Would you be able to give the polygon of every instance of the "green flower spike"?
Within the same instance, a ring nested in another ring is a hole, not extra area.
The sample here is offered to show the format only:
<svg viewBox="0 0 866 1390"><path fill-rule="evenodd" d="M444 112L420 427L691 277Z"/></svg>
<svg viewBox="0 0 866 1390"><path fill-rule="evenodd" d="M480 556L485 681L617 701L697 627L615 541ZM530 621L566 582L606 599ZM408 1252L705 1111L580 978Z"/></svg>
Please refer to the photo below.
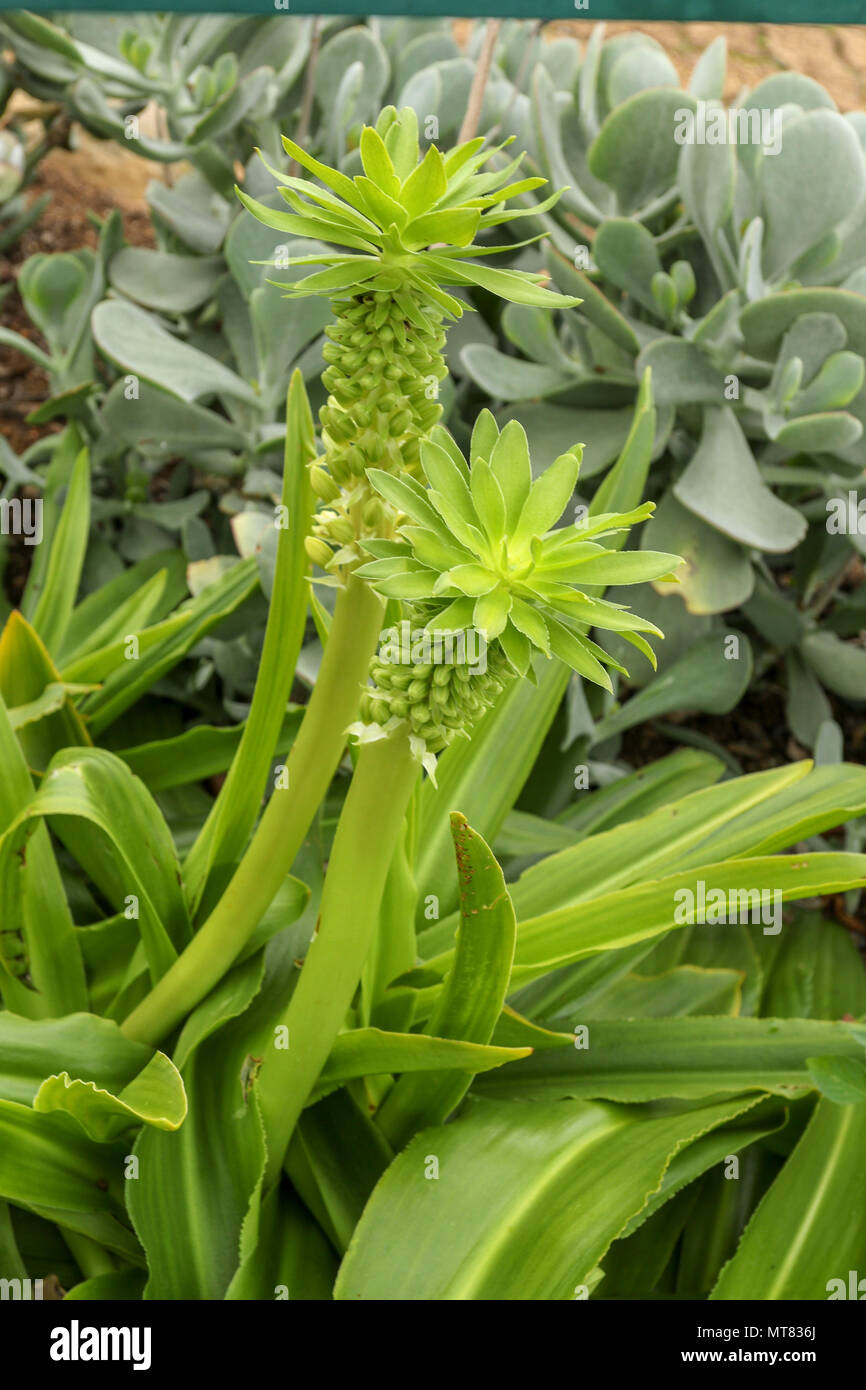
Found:
<svg viewBox="0 0 866 1390"><path fill-rule="evenodd" d="M428 752L438 752L484 712L506 679L514 675L533 677L532 658L536 652L557 656L586 679L612 690L606 666L629 673L586 634L590 628L617 632L655 664L655 655L642 633L664 636L654 624L592 593L595 588L673 578L681 557L650 551L614 551L599 542L646 520L655 508L650 501L629 512L588 516L574 524L552 529L571 500L578 477L582 445L564 454L533 482L526 432L512 420L500 434L491 412L482 411L472 434L469 466L448 432L438 426L421 446L421 462L427 485L371 469L370 482L398 513L398 540L367 540L363 546L374 558L356 571L384 597L412 604L417 625L431 636L473 632L487 643L487 685L473 675L468 661L403 671L376 659L371 669L373 684L365 693L362 711L366 723L387 732L390 720L408 719L412 733L424 741Z"/></svg>
<svg viewBox="0 0 866 1390"><path fill-rule="evenodd" d="M325 455L313 472L313 486L325 505L317 518L309 551L317 563L335 568L358 560L357 537L391 533L380 501L372 497L366 475L371 466L395 475L418 470L420 444L442 415L437 389L445 375L443 321L460 317L468 305L447 291L477 286L511 302L548 307L571 306L581 301L544 289L542 275L475 264L478 259L515 246L473 247L474 237L501 224L552 206L559 192L531 210L506 211L505 202L546 182L538 177L512 180L523 155L494 170L484 168L505 146L483 149L483 136L443 153L433 144L421 155L415 111L390 107L359 138L363 173L353 178L314 159L287 138L284 148L313 178L297 178L271 170L291 211L273 210L238 190L243 205L261 222L294 238L312 238L326 244L291 263L327 267L283 287L288 298L319 294L331 298L336 321L327 331L325 385L330 395L320 414Z"/></svg>

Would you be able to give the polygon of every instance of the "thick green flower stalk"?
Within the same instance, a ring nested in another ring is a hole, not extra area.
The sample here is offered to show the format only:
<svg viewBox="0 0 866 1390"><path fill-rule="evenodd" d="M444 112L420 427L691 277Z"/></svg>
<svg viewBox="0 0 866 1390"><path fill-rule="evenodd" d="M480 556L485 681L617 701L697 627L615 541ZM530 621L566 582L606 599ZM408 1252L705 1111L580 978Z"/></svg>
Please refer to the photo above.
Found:
<svg viewBox="0 0 866 1390"><path fill-rule="evenodd" d="M292 212L277 212L239 192L242 202L255 217L275 229L348 249L313 253L294 262L328 267L282 287L292 299L314 294L331 298L335 321L328 329L323 382L330 395L319 413L325 454L315 467L312 484L322 502L308 549L314 561L340 575L361 557L356 543L366 536L390 535L389 509L371 492L366 472L371 466L396 476L418 471L420 443L442 416L437 391L447 371L443 356L446 322L461 316L467 304L448 292L452 287L481 286L510 301L554 307L580 302L547 291L536 274L476 266L473 259L504 248L473 247L477 235L523 214L505 210L506 201L545 183L535 176L510 182L523 156L496 170L485 167L505 146L485 148L482 136L444 153L432 144L421 157L415 111L390 107L359 137L363 174L353 178L319 163L286 138L285 148L319 183L272 171ZM549 207L560 196L555 192L542 206Z"/></svg>

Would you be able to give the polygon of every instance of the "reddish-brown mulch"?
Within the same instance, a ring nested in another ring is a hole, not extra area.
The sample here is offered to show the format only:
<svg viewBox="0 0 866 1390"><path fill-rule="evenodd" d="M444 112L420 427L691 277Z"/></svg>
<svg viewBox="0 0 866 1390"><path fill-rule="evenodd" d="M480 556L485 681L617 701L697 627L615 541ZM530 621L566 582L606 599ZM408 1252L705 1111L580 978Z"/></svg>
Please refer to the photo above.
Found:
<svg viewBox="0 0 866 1390"><path fill-rule="evenodd" d="M25 313L15 283L22 263L31 255L97 246L98 229L89 214L104 220L115 208L121 211L127 240L134 245L154 245L150 220L138 199L124 200L123 191L105 182L85 179L78 152L55 150L42 164L31 191L33 199L47 192L52 200L36 224L0 260L0 289L12 284L0 303L0 324L43 346L42 340ZM21 353L4 348L0 379L0 429L12 449L19 454L37 439L60 428L60 424L30 425L25 417L49 395L46 374Z"/></svg>

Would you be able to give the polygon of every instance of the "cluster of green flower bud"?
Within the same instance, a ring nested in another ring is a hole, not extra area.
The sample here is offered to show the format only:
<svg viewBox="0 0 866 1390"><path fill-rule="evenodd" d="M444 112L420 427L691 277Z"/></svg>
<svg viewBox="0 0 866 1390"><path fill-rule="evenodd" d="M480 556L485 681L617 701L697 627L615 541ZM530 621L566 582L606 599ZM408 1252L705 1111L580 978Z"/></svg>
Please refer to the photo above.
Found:
<svg viewBox="0 0 866 1390"><path fill-rule="evenodd" d="M361 719L364 724L386 727L391 720L407 720L410 733L425 743L428 753L439 754L461 733L466 733L484 714L515 674L498 643L494 643L485 651L486 663L473 662L390 664L377 657L372 660L369 675L371 684L364 692L361 703Z"/></svg>
<svg viewBox="0 0 866 1390"><path fill-rule="evenodd" d="M374 466L392 474L418 474L420 443L442 416L437 388L448 372L442 354L445 338L440 309L404 288L398 297L385 290L370 291L350 300L334 301L335 322L325 330L329 339L322 352L328 365L322 380L330 395L319 413L326 456L311 472L313 490L325 505L317 514L308 551L317 564L325 566L335 557L329 547L351 546L358 535L379 533L385 504L367 485L366 468ZM405 308L410 294L412 314L408 319Z"/></svg>
<svg viewBox="0 0 866 1390"><path fill-rule="evenodd" d="M320 414L329 472L341 487L365 476L367 467L376 466L393 473L417 471L420 441L439 420L438 387L447 372L441 353L445 340L440 311L416 297L414 322L410 323L399 303L388 291L371 291L349 302L334 303L336 322L325 330L330 340L322 352L328 366L321 380L331 395Z"/></svg>

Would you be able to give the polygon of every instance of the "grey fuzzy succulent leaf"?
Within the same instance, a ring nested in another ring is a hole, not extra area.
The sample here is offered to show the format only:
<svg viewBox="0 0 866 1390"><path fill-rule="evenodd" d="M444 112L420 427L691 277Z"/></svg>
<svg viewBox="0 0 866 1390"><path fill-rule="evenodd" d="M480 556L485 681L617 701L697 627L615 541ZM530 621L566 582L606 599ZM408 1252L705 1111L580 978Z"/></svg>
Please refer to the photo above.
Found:
<svg viewBox="0 0 866 1390"><path fill-rule="evenodd" d="M558 91L545 73L537 70L531 85L536 161L570 188L550 215L557 229L544 257L556 285L583 298L579 316L565 309L558 316L558 344L524 324L505 326L509 347L469 348L462 357L468 375L499 407L499 420L523 413L533 442L567 437L570 414L577 434L601 441L594 458L613 460L617 420L645 370L652 370L654 401L673 417L651 466L651 495L661 500L655 525L666 547L686 557L679 594L694 614L728 612L748 602L769 563L774 584L809 544L818 558L793 580L798 603L807 606L814 585L830 582L864 547L857 525L823 537L816 532L828 505L854 483L856 499L863 494L856 474L866 462L866 113L841 114L821 84L797 73L777 73L724 107L725 51L720 40L700 59L685 93L645 35L606 37L599 27L588 44L573 93ZM588 495L609 464L586 477ZM575 231L574 214L590 229Z"/></svg>

